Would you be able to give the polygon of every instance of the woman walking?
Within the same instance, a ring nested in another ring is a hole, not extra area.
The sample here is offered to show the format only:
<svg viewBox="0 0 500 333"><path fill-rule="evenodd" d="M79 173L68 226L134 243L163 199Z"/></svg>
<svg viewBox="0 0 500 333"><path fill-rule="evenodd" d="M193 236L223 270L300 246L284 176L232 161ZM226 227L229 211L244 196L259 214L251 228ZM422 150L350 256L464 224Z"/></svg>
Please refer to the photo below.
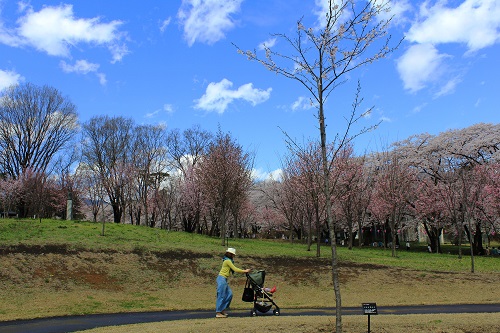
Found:
<svg viewBox="0 0 500 333"><path fill-rule="evenodd" d="M234 265L234 257L236 254L236 250L233 248L228 248L223 258L222 266L218 276L216 280L217 284L216 314L216 318L225 318L229 315L224 311L228 309L231 303L233 295L232 291L228 284L227 279L231 275L235 272L238 273L247 273L251 271L250 269L240 269Z"/></svg>

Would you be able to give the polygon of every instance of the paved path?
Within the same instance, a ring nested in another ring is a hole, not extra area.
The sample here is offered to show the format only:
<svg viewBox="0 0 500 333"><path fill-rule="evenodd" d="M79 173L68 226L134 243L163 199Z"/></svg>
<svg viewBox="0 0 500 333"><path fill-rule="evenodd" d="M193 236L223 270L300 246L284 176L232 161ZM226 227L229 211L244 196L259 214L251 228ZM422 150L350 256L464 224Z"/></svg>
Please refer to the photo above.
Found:
<svg viewBox="0 0 500 333"><path fill-rule="evenodd" d="M206 310L200 310L198 311L174 311L133 313L89 315L45 318L39 319L10 321L8 322L0 322L0 333L65 333L107 326L123 325L186 319L205 319L214 317L214 311ZM500 303L498 304L479 304L445 305L399 306L390 306L384 307L378 306L378 311L379 315L388 314L400 315L411 314L461 313L500 313ZM292 309L280 308L281 316L320 315L335 315L335 308L307 309ZM362 306L343 308L343 315L363 315ZM241 317L250 316L250 309L248 310L235 310L231 312L231 317ZM262 316L272 316L272 310L265 314L259 314Z"/></svg>

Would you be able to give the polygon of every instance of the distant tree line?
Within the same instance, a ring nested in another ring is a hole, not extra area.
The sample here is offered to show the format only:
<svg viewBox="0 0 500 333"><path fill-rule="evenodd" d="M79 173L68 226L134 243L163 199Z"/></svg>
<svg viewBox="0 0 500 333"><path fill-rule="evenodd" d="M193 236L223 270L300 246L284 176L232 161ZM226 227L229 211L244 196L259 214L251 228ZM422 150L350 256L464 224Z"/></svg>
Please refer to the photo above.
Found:
<svg viewBox="0 0 500 333"><path fill-rule="evenodd" d="M125 223L225 237L266 237L305 241L309 248L315 241L318 257L321 243L329 236L326 220L326 201L330 201L336 229L344 235L348 247L367 245L381 240L395 252L405 230L423 225L433 252L441 252L439 238L443 232L452 233L458 244L468 243L475 254L483 254L483 236L496 237L500 224L500 165L498 161L500 138L500 125L479 124L460 130L451 130L437 135L421 134L393 144L387 150L356 157L353 146L329 147L331 192L329 198L325 197L322 185L321 145L317 142L308 142L298 149L291 149L282 161L282 176L278 179L258 182L252 179L253 155L245 150L231 135L220 130L213 134L196 126L183 131L152 125L136 125L133 120L122 117L97 116L79 125L75 106L56 89L28 83L11 87L0 94L0 208L3 213L14 212L21 217L66 217L66 199L73 199L74 218Z"/></svg>
<svg viewBox="0 0 500 333"><path fill-rule="evenodd" d="M320 149L318 142L311 142L298 153L294 153L283 160L283 178L266 184L266 193L283 220L282 226L290 231L290 237L302 238L306 234L311 245L311 236L316 236L318 254L321 235L327 235L325 203L330 200L337 231L345 235L348 247L352 248L356 235L360 246L380 242L391 247L394 255L399 243L404 241L405 230L414 230L421 224L429 240L432 253L441 253L440 237L444 231L452 235L456 244L468 243L474 254L484 254L483 235L489 240L498 236L500 225L500 125L478 124L460 130L450 130L439 135L421 134L393 144L385 151L355 157L353 147L346 144L332 161L330 175L333 186L329 198L325 198L320 189L321 172L319 158Z"/></svg>

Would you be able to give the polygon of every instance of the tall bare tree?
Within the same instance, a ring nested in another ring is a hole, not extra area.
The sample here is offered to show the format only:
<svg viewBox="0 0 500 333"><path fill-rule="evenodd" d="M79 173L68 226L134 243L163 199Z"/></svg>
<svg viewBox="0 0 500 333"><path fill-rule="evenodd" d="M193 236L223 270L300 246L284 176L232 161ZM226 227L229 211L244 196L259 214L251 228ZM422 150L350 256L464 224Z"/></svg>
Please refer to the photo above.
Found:
<svg viewBox="0 0 500 333"><path fill-rule="evenodd" d="M68 98L62 96L57 89L47 86L39 86L29 83L13 86L4 91L0 96L0 174L8 175L13 179L19 179L28 170L37 174L50 174L55 158L72 140L78 131L76 107ZM22 202L19 209L23 211Z"/></svg>
<svg viewBox="0 0 500 333"><path fill-rule="evenodd" d="M0 170L16 179L25 170L29 168L38 172L46 172L55 155L68 144L78 131L76 107L68 98L62 96L57 89L47 86L41 87L28 83L9 87L0 97Z"/></svg>
<svg viewBox="0 0 500 333"><path fill-rule="evenodd" d="M275 37L285 41L290 48L290 53L278 53L265 46L265 57L260 57L256 52L237 50L252 60L256 60L271 71L298 82L309 91L312 103L317 107L322 155L324 190L326 197L330 198L331 188L329 173L330 161L327 160L327 145L325 115L325 105L328 98L334 89L347 80L346 75L358 68L371 63L391 53L400 43L396 42L394 46L390 47L390 36L381 44L375 43L386 36L391 19L383 19L386 11L390 10L388 1L371 0L367 1L343 0L329 0L329 4L320 29L306 28L301 19L297 23L296 38L291 38L284 34L274 34ZM339 270L336 247L334 227L331 210L331 203L327 199L327 217L332 247L332 275L337 309L336 314L336 333L342 333L342 325L341 298L339 280ZM348 123L347 132L352 123Z"/></svg>
<svg viewBox="0 0 500 333"><path fill-rule="evenodd" d="M196 164L202 156L206 155L208 148L214 136L210 132L203 130L197 124L191 128L185 130L181 132L177 129L172 130L168 135L167 139L168 155L174 168L178 169L182 174L183 177L185 177L188 169L196 165Z"/></svg>
<svg viewBox="0 0 500 333"><path fill-rule="evenodd" d="M165 141L166 143L166 132L164 126L142 125L134 129L132 156L133 166L136 171L136 192L144 212L146 223L152 227L155 225L155 220L150 218L150 206L149 202L159 190L160 183L168 176L166 163L167 159Z"/></svg>
<svg viewBox="0 0 500 333"><path fill-rule="evenodd" d="M96 116L83 125L83 137L82 160L87 166L91 170L97 174L104 187L113 211L114 222L120 223L124 211L125 203L125 186L128 181L131 162L131 150L133 123L131 119L120 117Z"/></svg>

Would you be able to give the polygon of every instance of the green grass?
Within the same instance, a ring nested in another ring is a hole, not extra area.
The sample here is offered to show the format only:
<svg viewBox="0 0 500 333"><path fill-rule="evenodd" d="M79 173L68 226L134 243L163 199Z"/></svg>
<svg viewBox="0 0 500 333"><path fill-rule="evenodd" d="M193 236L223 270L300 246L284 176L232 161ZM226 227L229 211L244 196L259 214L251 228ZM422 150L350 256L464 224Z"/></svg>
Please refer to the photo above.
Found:
<svg viewBox="0 0 500 333"><path fill-rule="evenodd" d="M157 251L186 250L197 253L221 253L223 248L220 239L201 235L155 229L144 226L138 226L110 223L106 224L104 237L101 235L102 229L102 223L54 220L40 220L0 219L0 246L4 247L24 245L33 246L60 246L70 251L75 250L126 252L141 253ZM337 247L339 260L357 263L363 263L428 271L442 271L465 272L470 271L471 263L470 257L464 255L460 260L456 254L431 254L421 251L416 247L409 252L403 250L397 251L397 257L392 257L390 249L365 247L349 250L344 247ZM316 257L316 245L312 246L311 251L306 251L306 245L298 242L292 243L279 240L229 239L229 245L238 249L238 256L251 256L264 257L271 256ZM475 271L480 272L500 272L500 257L493 257L475 256ZM321 246L321 257L331 258L331 247ZM456 251L448 246L446 252Z"/></svg>
<svg viewBox="0 0 500 333"><path fill-rule="evenodd" d="M154 229L148 227L107 223L105 236L101 235L102 225L98 223L54 220L11 220L0 220L0 300L0 320L7 320L75 314L203 309L212 309L214 305L214 281L220 268L220 258L225 249L220 239L200 235ZM500 270L500 257L476 257L476 274L470 274L470 258L458 259L456 255L439 255L416 251L401 251L393 258L390 250L369 247L350 250L338 247L343 306L356 306L369 300L388 305L478 303L498 302L500 290L490 288L497 281ZM265 281L278 286L279 303L284 308L333 307L334 301L330 262L331 248L321 246L321 258L316 258L315 244L309 252L305 244L285 242L281 240L229 239L229 245L237 249L236 265L242 268L265 269L269 274ZM235 274L231 281L235 295L234 309L246 309L249 305L237 299L246 281L243 274Z"/></svg>

